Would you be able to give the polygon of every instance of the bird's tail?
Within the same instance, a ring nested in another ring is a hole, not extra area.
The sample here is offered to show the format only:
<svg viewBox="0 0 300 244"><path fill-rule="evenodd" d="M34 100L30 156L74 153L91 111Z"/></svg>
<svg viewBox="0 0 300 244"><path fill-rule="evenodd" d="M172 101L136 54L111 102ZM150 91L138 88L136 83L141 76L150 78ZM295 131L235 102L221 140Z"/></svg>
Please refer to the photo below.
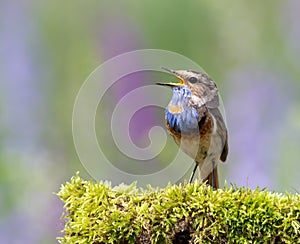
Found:
<svg viewBox="0 0 300 244"><path fill-rule="evenodd" d="M213 170L207 177L208 178L206 178L202 181L205 182L211 186L215 189L218 189L219 188L219 184L218 173L217 166L215 166Z"/></svg>

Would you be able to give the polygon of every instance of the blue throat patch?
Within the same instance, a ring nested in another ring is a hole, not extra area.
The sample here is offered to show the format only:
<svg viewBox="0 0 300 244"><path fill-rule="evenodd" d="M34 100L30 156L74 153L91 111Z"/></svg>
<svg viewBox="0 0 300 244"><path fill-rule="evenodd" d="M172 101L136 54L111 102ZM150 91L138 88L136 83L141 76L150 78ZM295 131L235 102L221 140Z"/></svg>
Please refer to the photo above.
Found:
<svg viewBox="0 0 300 244"><path fill-rule="evenodd" d="M172 98L168 106L165 111L166 117L168 123L172 128L174 130L178 132L182 132L186 131L187 132L193 130L198 129L198 114L197 110L193 107L188 107L187 105L192 93L190 89L189 88L184 86L179 86L181 87L174 87L172 88L173 92ZM175 108L176 109L171 109L171 108Z"/></svg>

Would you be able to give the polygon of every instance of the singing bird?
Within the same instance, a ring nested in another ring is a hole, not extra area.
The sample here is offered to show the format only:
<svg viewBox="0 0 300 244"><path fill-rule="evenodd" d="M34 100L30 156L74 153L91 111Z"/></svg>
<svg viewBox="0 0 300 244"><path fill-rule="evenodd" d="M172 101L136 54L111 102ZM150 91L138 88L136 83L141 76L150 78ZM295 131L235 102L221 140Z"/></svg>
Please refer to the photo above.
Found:
<svg viewBox="0 0 300 244"><path fill-rule="evenodd" d="M184 152L195 160L195 166L192 172L189 182L192 183L197 167L199 167L200 179L210 185L216 190L219 186L217 164L219 159L225 163L228 153L228 132L223 118L219 108L219 98L217 86L213 80L206 74L202 72L190 70L172 70L164 67L163 69L174 75L179 79L180 83L156 83L159 85L172 87L172 98L165 110L166 127L171 136Z"/></svg>

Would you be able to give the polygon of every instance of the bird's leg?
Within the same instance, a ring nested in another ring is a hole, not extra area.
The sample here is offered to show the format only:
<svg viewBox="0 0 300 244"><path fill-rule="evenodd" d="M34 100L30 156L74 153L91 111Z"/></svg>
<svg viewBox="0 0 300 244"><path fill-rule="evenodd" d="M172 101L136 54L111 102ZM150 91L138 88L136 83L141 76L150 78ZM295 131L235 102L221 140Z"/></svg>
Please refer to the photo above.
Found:
<svg viewBox="0 0 300 244"><path fill-rule="evenodd" d="M212 168L213 166L212 171L212 187L215 191L216 188L215 183L215 171L214 173L215 169L215 162L213 159L212 164Z"/></svg>
<svg viewBox="0 0 300 244"><path fill-rule="evenodd" d="M198 166L197 162L195 162L195 165L192 173L190 178L189 183L192 183L194 176Z"/></svg>

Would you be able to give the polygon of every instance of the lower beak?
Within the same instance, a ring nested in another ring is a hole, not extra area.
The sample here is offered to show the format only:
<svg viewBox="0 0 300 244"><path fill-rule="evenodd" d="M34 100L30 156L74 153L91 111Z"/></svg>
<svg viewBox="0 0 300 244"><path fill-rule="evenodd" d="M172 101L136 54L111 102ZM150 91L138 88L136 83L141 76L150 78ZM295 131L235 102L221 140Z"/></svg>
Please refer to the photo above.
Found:
<svg viewBox="0 0 300 244"><path fill-rule="evenodd" d="M173 82L167 83L161 83L159 82L155 84L163 86L178 87L183 86L183 84L181 83L171 83Z"/></svg>

